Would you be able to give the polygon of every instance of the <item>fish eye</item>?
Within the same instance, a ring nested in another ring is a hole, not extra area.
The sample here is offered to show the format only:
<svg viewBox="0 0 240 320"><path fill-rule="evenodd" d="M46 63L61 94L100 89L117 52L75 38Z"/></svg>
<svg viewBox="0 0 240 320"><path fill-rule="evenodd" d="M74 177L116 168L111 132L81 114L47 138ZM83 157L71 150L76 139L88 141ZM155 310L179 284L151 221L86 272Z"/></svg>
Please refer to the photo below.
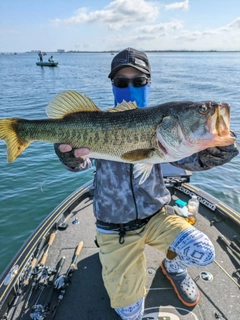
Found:
<svg viewBox="0 0 240 320"><path fill-rule="evenodd" d="M205 105L207 104L203 104L199 106L199 109L200 113L205 114L209 111L209 106Z"/></svg>

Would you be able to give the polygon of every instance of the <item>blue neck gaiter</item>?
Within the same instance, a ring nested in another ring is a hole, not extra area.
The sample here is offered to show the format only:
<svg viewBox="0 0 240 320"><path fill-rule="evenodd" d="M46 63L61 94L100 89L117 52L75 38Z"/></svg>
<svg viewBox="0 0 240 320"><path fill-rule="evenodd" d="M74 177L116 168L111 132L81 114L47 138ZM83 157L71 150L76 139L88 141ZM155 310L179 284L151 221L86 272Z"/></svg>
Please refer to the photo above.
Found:
<svg viewBox="0 0 240 320"><path fill-rule="evenodd" d="M135 101L138 106L138 108L143 108L148 106L149 95L150 89L150 84L145 85L147 86L141 87L135 87L131 85L125 88L119 88L112 84L112 88L114 96L114 101L115 107L119 102L120 104L124 100L128 102L133 102Z"/></svg>

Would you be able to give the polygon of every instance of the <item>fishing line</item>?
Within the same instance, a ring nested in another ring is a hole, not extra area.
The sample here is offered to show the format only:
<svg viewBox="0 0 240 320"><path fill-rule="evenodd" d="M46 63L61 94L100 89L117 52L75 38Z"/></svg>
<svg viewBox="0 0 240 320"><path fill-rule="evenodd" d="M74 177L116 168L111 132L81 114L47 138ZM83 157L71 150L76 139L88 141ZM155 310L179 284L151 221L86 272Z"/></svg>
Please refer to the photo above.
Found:
<svg viewBox="0 0 240 320"><path fill-rule="evenodd" d="M238 287L239 289L240 287L240 286L233 278L219 263L215 260L214 259L214 263L216 263L219 268L234 282Z"/></svg>
<svg viewBox="0 0 240 320"><path fill-rule="evenodd" d="M44 180L43 183L40 184L40 189L42 193L44 193L43 186L45 182L48 182L48 180ZM51 183L60 181L58 180L51 180Z"/></svg>

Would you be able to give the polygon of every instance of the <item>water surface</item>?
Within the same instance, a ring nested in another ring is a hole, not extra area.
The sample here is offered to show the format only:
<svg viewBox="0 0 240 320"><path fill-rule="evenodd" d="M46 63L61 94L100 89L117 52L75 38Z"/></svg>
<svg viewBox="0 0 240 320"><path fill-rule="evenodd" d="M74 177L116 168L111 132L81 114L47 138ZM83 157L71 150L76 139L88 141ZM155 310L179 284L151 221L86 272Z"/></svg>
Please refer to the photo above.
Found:
<svg viewBox="0 0 240 320"><path fill-rule="evenodd" d="M93 177L93 169L80 173L72 173L64 169L55 154L51 144L37 142L31 145L17 160L10 164L6 162L6 147L4 142L0 140L0 272L2 272L13 256L37 226L55 207L77 188ZM45 108L49 101L57 94L68 89L79 91L90 97L100 108L104 109L113 106L113 100L110 81L107 77L113 56L109 53L81 53L77 54L54 54L55 60L59 62L59 67L53 68L36 66L37 54L0 55L1 90L0 95L0 118L11 117L20 117L32 119L46 118ZM174 100L215 100L219 102L228 102L231 106L231 127L238 135L238 142L240 135L240 94L239 90L240 76L240 53L185 53L161 53L148 53L152 68L152 85L150 97L150 106ZM236 156L229 164L200 173L193 173L191 182L220 199L233 208L240 211L240 156Z"/></svg>

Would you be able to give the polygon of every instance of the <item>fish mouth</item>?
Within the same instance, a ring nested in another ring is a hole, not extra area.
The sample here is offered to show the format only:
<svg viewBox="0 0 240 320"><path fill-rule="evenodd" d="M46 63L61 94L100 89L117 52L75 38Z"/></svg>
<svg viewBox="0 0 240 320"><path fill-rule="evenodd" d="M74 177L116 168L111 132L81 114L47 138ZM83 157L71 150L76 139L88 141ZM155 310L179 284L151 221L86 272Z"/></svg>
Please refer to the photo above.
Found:
<svg viewBox="0 0 240 320"><path fill-rule="evenodd" d="M212 128L212 132L214 133L215 137L214 142L216 147L217 146L226 146L232 144L236 139L234 135L230 130L230 105L224 102L217 105L215 112L209 121L213 122L211 124L208 122L209 127Z"/></svg>
<svg viewBox="0 0 240 320"><path fill-rule="evenodd" d="M220 104L219 104L216 111L217 115L216 124L216 131L219 137L220 136L225 136L229 134L230 120L230 105L226 103L222 103Z"/></svg>

